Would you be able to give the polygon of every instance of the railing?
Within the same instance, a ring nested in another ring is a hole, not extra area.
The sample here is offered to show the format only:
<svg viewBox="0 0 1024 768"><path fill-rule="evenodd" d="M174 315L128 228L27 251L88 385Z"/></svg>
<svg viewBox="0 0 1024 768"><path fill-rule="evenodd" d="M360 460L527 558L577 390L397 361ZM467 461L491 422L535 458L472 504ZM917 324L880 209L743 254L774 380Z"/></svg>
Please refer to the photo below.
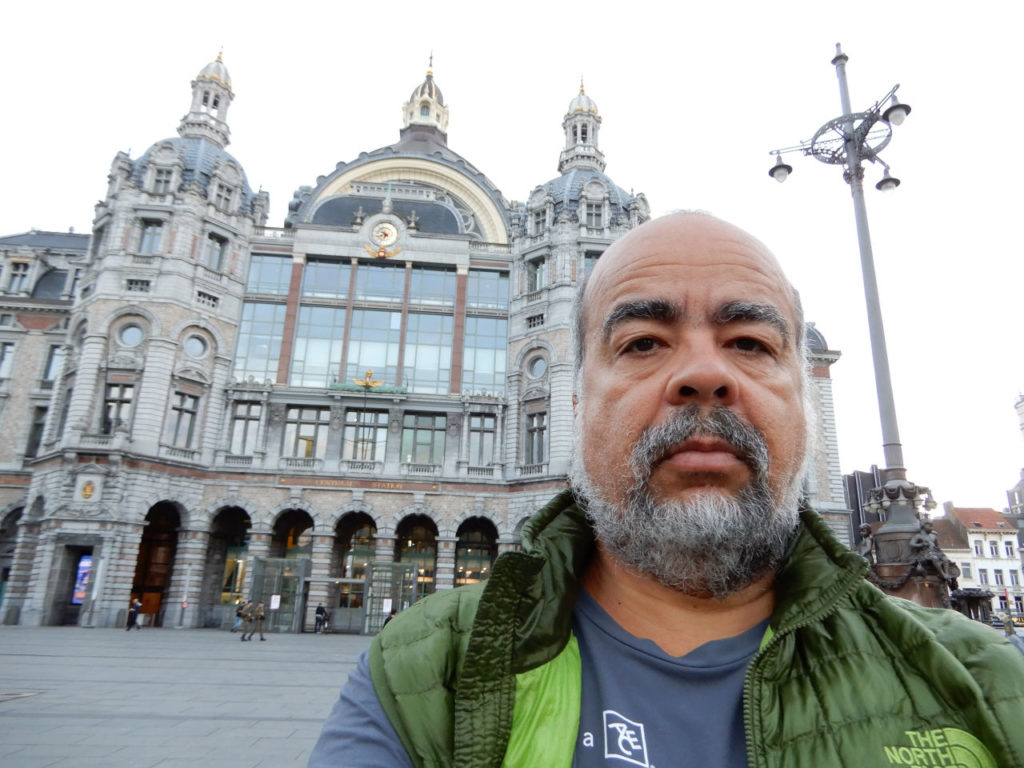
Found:
<svg viewBox="0 0 1024 768"><path fill-rule="evenodd" d="M341 470L345 472L354 473L371 474L378 473L382 468L382 463L370 460L342 460L341 465Z"/></svg>
<svg viewBox="0 0 1024 768"><path fill-rule="evenodd" d="M440 474L441 466L436 464L402 463L401 466L402 473L413 475L425 475L434 476Z"/></svg>
<svg viewBox="0 0 1024 768"><path fill-rule="evenodd" d="M154 262L155 256L150 254L132 254L131 259L131 264L145 265L149 265Z"/></svg>
<svg viewBox="0 0 1024 768"><path fill-rule="evenodd" d="M321 469L323 463L322 459L316 458L282 457L281 462L282 466L289 469L299 469L313 471Z"/></svg>
<svg viewBox="0 0 1024 768"><path fill-rule="evenodd" d="M494 478L496 467L492 466L467 466L467 474L469 477L490 478Z"/></svg>
<svg viewBox="0 0 1024 768"><path fill-rule="evenodd" d="M223 455L223 465L237 467L251 467L254 462L254 456L229 455Z"/></svg>
<svg viewBox="0 0 1024 768"><path fill-rule="evenodd" d="M519 476L533 476L546 474L546 463L540 463L538 464L531 464L521 465L519 468Z"/></svg>
<svg viewBox="0 0 1024 768"><path fill-rule="evenodd" d="M200 455L199 451L163 445L161 447L161 455L170 458L182 459L189 461L197 461Z"/></svg>
<svg viewBox="0 0 1024 768"><path fill-rule="evenodd" d="M101 447L109 447L113 444L114 436L110 434L82 434L79 441L80 445L84 446Z"/></svg>

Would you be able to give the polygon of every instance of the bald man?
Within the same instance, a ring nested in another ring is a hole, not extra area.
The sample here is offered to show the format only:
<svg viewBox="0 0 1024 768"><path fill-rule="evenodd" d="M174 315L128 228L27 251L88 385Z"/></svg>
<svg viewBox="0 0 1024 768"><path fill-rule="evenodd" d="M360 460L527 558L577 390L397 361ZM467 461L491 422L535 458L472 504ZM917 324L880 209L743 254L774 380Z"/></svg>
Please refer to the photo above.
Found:
<svg viewBox="0 0 1024 768"><path fill-rule="evenodd" d="M712 216L686 213L667 216L637 228L606 251L579 292L575 309L575 449L570 477L572 487L535 514L523 531L524 552L502 555L487 582L434 595L401 614L377 637L344 688L311 757L310 766L596 767L961 765L1024 766L1024 658L993 631L949 611L932 611L886 597L865 580L866 562L838 543L813 511L800 501L813 434L799 300L774 257L756 238Z"/></svg>

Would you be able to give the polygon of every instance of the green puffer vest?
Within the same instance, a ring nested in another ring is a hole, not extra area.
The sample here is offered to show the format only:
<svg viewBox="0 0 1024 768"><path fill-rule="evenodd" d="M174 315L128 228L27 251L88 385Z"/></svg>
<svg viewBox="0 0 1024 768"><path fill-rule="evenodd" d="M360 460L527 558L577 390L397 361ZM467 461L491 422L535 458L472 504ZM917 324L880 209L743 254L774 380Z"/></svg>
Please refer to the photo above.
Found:
<svg viewBox="0 0 1024 768"><path fill-rule="evenodd" d="M969 768L1024 768L1024 657L995 631L951 611L926 609L884 595L864 579L866 562L839 544L813 510L802 509L802 529L775 581L776 603L769 635L748 669L744 697L748 760L751 768L914 766L942 765ZM578 730L580 670L570 622L578 583L594 545L584 514L566 491L542 509L523 527L524 552L501 555L488 582L433 595L398 615L370 646L370 671L379 700L417 768L570 767Z"/></svg>

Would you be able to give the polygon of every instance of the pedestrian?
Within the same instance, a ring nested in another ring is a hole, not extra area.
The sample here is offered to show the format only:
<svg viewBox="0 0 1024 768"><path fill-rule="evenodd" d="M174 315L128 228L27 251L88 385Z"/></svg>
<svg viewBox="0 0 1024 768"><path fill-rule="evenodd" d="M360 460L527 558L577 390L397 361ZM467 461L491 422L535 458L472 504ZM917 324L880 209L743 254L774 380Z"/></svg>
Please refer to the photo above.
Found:
<svg viewBox="0 0 1024 768"><path fill-rule="evenodd" d="M250 606L250 610L249 619L247 623L248 633L248 638L243 631L242 641L251 640L255 632L259 632L261 641L265 641L264 631L264 623L265 613L264 604L261 600L254 608Z"/></svg>
<svg viewBox="0 0 1024 768"><path fill-rule="evenodd" d="M315 628L314 633L320 633L326 620L327 611L323 604L324 603L319 603L315 611Z"/></svg>
<svg viewBox="0 0 1024 768"><path fill-rule="evenodd" d="M253 607L253 603L250 599L243 604L241 612L242 623L241 632L242 633L241 640L246 641L246 633L250 630L252 623Z"/></svg>
<svg viewBox="0 0 1024 768"><path fill-rule="evenodd" d="M231 632L238 632L242 624L245 620L245 612L247 607L251 604L248 600L244 601L240 600L238 605L234 606L234 624L231 628Z"/></svg>
<svg viewBox="0 0 1024 768"><path fill-rule="evenodd" d="M577 293L573 316L575 442L569 489L558 494L522 527L522 551L502 554L487 581L429 595L394 619L359 659L310 756L309 768L345 765L595 768L609 764L782 767L957 763L975 766L1024 766L1024 661L999 634L951 610L925 608L887 596L867 580L868 563L841 543L803 497L808 467L816 459L804 321L798 295L767 248L746 232L706 214L678 213L641 225L606 249ZM962 396L962 412L985 392Z"/></svg>
<svg viewBox="0 0 1024 768"><path fill-rule="evenodd" d="M127 620L126 631L130 631L133 627L137 629L142 629L138 623L138 618L142 603L136 596L132 596Z"/></svg>
<svg viewBox="0 0 1024 768"><path fill-rule="evenodd" d="M395 608L392 608L388 616L383 622L383 626L387 626L390 621L396 616L397 612Z"/></svg>

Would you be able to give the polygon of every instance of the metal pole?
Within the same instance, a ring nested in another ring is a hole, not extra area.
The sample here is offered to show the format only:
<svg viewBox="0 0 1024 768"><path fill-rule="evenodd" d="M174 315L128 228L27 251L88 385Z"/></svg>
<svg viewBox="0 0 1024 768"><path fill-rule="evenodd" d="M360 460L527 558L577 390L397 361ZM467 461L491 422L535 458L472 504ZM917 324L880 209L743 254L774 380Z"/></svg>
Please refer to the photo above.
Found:
<svg viewBox="0 0 1024 768"><path fill-rule="evenodd" d="M851 187L862 270L871 345L886 467L882 483L891 480L905 480L906 476L899 434L886 345L863 188L863 175L858 137L852 119L845 127L846 140L847 180ZM837 55L832 61L836 68L839 84L841 103L844 115L852 114L845 70L846 57L837 43Z"/></svg>

